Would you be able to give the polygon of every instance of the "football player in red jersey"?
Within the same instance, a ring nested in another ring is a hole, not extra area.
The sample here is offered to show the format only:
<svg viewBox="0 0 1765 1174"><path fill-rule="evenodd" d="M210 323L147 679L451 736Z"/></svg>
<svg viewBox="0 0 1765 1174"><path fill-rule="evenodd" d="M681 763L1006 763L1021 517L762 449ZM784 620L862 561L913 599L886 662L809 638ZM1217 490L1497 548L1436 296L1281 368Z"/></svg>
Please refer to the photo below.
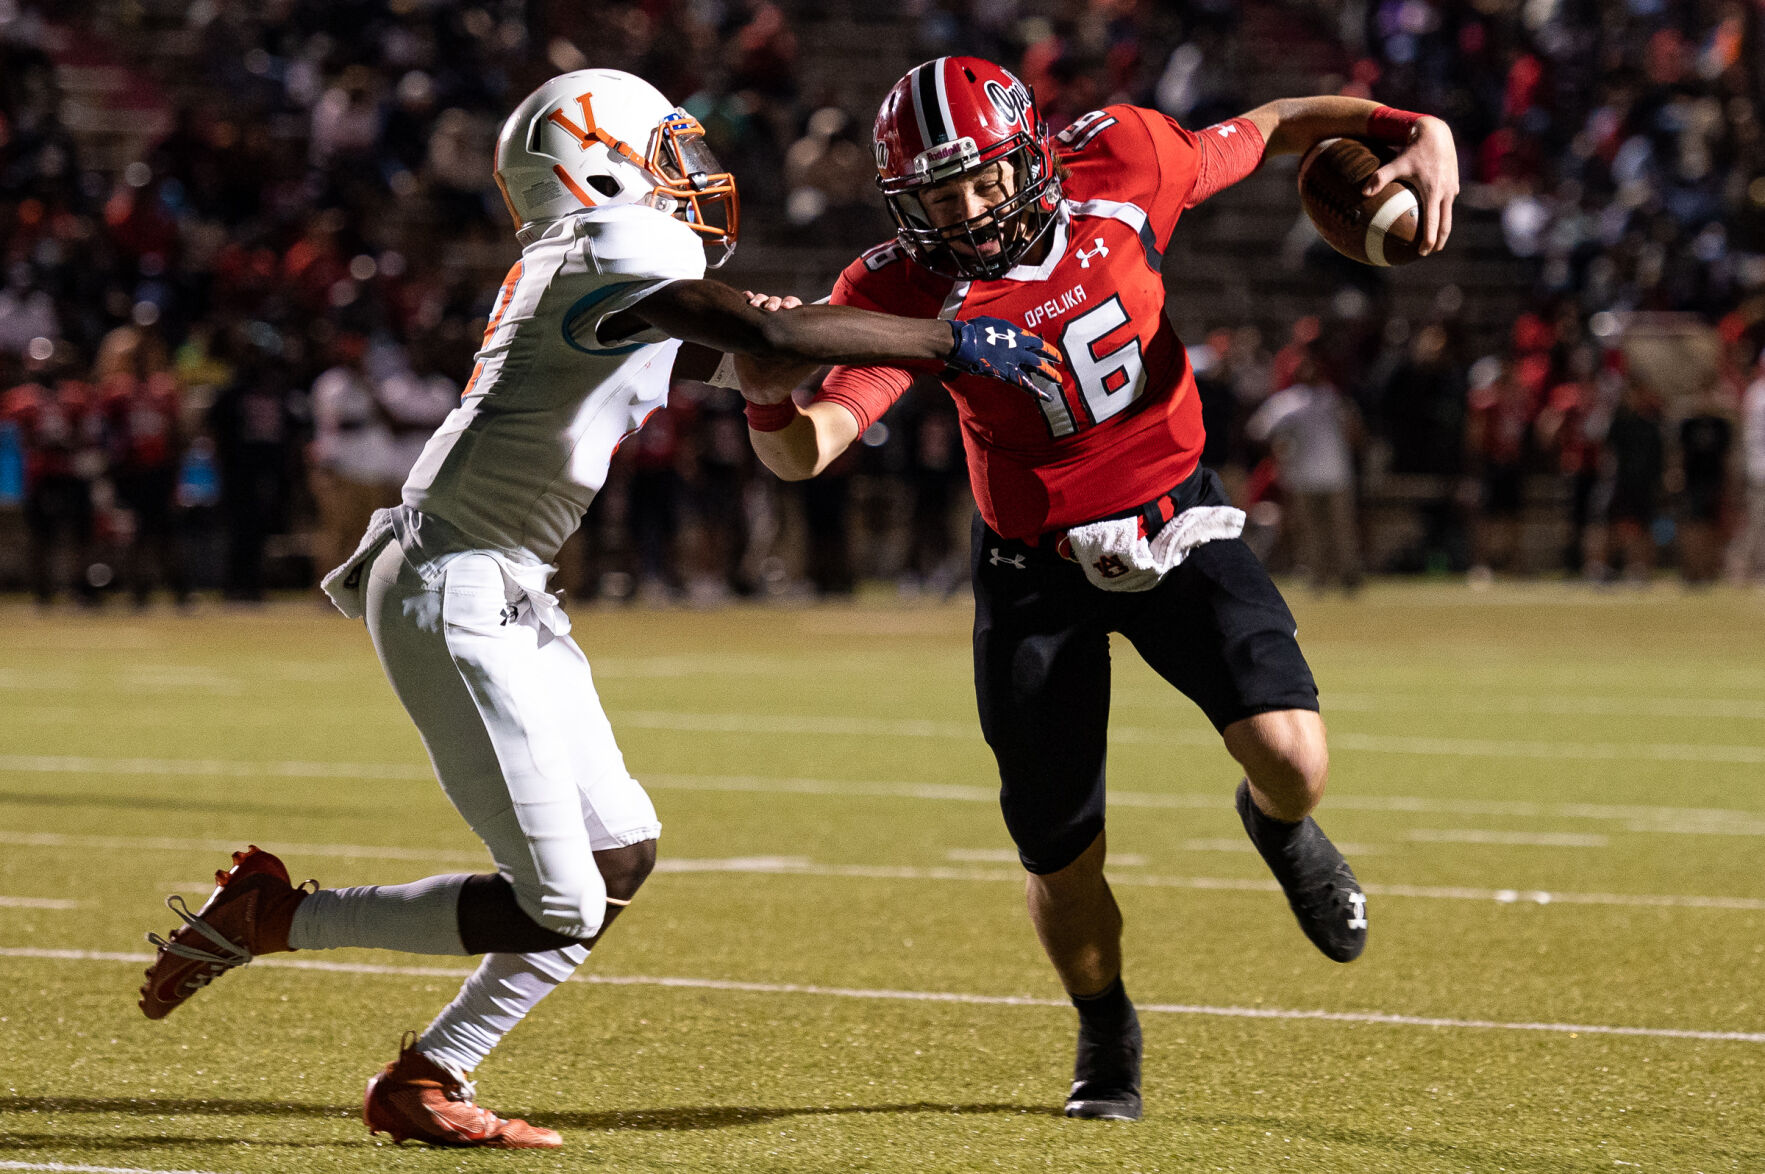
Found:
<svg viewBox="0 0 1765 1174"><path fill-rule="evenodd" d="M1297 645L1294 618L1240 534L1244 515L1230 508L1216 475L1199 466L1204 427L1192 370L1164 312L1163 254L1183 212L1250 173L1265 155L1300 153L1322 138L1349 134L1397 141L1401 152L1368 181L1368 193L1401 178L1418 191L1422 252L1437 251L1448 238L1458 167L1450 130L1438 120L1339 96L1281 100L1195 133L1157 112L1120 104L1093 111L1053 137L1025 85L1005 69L973 57L943 57L914 68L886 96L875 129L879 183L898 233L844 270L831 301L913 317L999 317L1054 340L1068 361L1058 393L1043 395L945 373L960 419L979 516L974 526L975 676L982 729L999 762L1003 815L1028 874L1028 908L1041 942L1080 1014L1070 1117L1139 1118L1140 1029L1121 980L1120 915L1104 877L1104 768L1109 688L1109 633L1121 632L1153 668L1203 709L1244 771L1235 802L1247 833L1278 879L1305 933L1329 958L1346 963L1361 954L1367 929L1365 898L1353 873L1310 816L1324 790L1328 752L1313 677ZM799 410L789 391L807 372L738 362L754 445L763 462L787 480L817 474L908 389L913 373L897 367L835 367L812 402ZM766 308L788 310L795 299L771 299Z"/></svg>

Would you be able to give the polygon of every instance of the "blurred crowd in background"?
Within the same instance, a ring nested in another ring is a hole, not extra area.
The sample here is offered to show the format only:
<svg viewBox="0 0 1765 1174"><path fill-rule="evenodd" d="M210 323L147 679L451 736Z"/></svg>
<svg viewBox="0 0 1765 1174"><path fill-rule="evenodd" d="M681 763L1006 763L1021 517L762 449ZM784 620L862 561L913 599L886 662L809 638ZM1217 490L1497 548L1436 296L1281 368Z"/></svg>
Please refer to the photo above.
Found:
<svg viewBox="0 0 1765 1174"><path fill-rule="evenodd" d="M593 65L637 71L694 112L742 187L744 238L731 281L791 274L823 292L844 260L890 233L873 185L868 122L887 84L919 59L947 51L993 57L1022 73L1056 128L1108 101L1152 105L1197 128L1262 100L1259 48L1317 65L1293 92L1344 92L1446 117L1461 144L1465 218L1484 215L1526 279L1399 314L1386 298L1331 298L1279 322L1218 320L1168 278L1209 421L1208 463L1226 472L1263 557L1324 589L1388 571L1647 579L1667 563L1689 582L1765 580L1765 88L1759 4L1564 0L1267 0L910 0L885 18L850 5L738 0L641 0L564 6L543 0L0 1L0 585L93 603L118 590L138 601L216 590L237 601L303 585L348 553L373 507L390 503L427 435L456 401L500 276L517 251L489 167L501 117L551 73ZM943 395L918 388L822 479L783 486L755 464L735 393L681 381L668 408L620 450L612 479L560 572L579 594L658 600L849 592L864 578L946 595L966 580L967 487L954 412ZM1466 298L1498 299L1500 330L1473 329ZM1380 280L1317 259L1325 290ZM1268 251L1280 253L1290 220L1273 225Z"/></svg>

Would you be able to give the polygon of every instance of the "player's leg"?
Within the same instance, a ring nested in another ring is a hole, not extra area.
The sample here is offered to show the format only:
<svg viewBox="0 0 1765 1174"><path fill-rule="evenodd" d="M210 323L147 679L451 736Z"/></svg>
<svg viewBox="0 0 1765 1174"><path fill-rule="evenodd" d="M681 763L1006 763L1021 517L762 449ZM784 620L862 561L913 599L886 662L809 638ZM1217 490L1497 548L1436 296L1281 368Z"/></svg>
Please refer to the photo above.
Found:
<svg viewBox="0 0 1765 1174"><path fill-rule="evenodd" d="M458 575L450 564L446 643L455 678L471 696L507 789L500 804L469 776L463 784L442 749L430 742L439 778L498 861L498 874L468 878L461 887L457 922L465 949L488 954L453 1002L370 1084L363 1111L370 1129L452 1144L477 1131L470 1104L469 1074L528 1012L569 976L637 892L653 866L659 825L648 797L628 772L598 701L586 659L567 637L549 637L521 623L521 604L508 616L502 611L500 570L493 580L468 560ZM497 1144L528 1146L556 1144L556 1134L509 1125ZM493 626L474 604L473 591L488 587L498 608ZM579 861L593 871L592 884L574 870Z"/></svg>
<svg viewBox="0 0 1765 1174"><path fill-rule="evenodd" d="M1282 886L1306 936L1334 961L1350 961L1361 952L1366 938L1365 898L1349 867L1309 815L1322 797L1329 764L1313 676L1298 647L1295 621L1261 564L1241 540L1209 542L1198 548L1153 591L1124 606L1122 630L1153 669L1202 707L1245 772L1236 803L1247 833Z"/></svg>
<svg viewBox="0 0 1765 1174"><path fill-rule="evenodd" d="M1081 569L1048 551L1006 542L977 524L974 637L976 688L982 728L1000 766L1002 811L1025 868L1027 904L1037 936L1079 1013L1080 1027L1068 1116L1139 1118L1140 1030L1121 980L1121 916L1104 875L1104 767L1109 691L1108 633L1082 607L1088 588Z"/></svg>
<svg viewBox="0 0 1765 1174"><path fill-rule="evenodd" d="M604 911L594 936L544 953L511 952L505 943L510 904L521 904L514 880L502 874L469 878L460 892L459 921L462 942L470 952L489 955L459 996L425 1031L418 1043L419 1050L465 1071L473 1070L495 1044L545 993L586 957L619 913L631 903L655 864L658 823L649 797L627 772L612 731L600 707L587 660L568 637L558 637L539 649L517 687L533 686L534 695L525 699L526 727L518 747L499 737L505 762L533 749L535 728L542 724L564 742L562 768L573 772L574 804L571 815L585 836L604 890ZM549 960L557 954L570 960L566 969ZM477 670L462 665L461 676L471 681ZM511 982L531 995L530 999L510 991ZM519 913L541 933L551 933Z"/></svg>

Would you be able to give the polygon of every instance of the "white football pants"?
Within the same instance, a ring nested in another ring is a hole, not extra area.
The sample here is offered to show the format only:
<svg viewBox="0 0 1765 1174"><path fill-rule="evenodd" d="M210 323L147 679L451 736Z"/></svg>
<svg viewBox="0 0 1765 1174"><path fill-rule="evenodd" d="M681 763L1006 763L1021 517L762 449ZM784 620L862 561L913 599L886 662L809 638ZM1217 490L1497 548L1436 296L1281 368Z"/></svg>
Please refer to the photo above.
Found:
<svg viewBox="0 0 1765 1174"><path fill-rule="evenodd" d="M419 729L438 779L452 803L487 846L500 874L511 882L520 907L542 927L584 940L599 932L606 908L606 890L592 853L656 838L661 828L649 796L630 775L599 703L586 657L572 640L535 625L525 599L509 600L510 589L497 559L471 551L449 559L426 582L392 541L375 557L368 574L366 621L373 643L394 691Z"/></svg>

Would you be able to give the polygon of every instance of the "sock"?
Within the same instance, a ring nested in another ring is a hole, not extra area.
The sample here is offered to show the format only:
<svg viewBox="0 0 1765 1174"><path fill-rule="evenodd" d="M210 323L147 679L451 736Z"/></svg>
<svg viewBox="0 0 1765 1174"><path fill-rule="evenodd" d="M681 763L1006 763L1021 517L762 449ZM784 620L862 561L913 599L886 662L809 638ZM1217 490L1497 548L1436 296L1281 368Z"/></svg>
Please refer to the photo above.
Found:
<svg viewBox="0 0 1765 1174"><path fill-rule="evenodd" d="M393 886L367 886L328 890L322 889L306 898L296 909L290 929L289 944L295 950L354 947L387 949L419 954L466 956L458 928L459 893L470 873L432 877L408 884Z"/></svg>
<svg viewBox="0 0 1765 1174"><path fill-rule="evenodd" d="M544 997L566 979L588 955L587 946L572 946L537 954L487 954L476 972L465 982L457 996L423 1032L416 1044L417 1050L434 1062L464 1075L476 1068L503 1037Z"/></svg>
<svg viewBox="0 0 1765 1174"><path fill-rule="evenodd" d="M1101 992L1089 996L1069 995L1078 1012L1082 1028L1112 1033L1135 1015L1127 993L1120 974Z"/></svg>

